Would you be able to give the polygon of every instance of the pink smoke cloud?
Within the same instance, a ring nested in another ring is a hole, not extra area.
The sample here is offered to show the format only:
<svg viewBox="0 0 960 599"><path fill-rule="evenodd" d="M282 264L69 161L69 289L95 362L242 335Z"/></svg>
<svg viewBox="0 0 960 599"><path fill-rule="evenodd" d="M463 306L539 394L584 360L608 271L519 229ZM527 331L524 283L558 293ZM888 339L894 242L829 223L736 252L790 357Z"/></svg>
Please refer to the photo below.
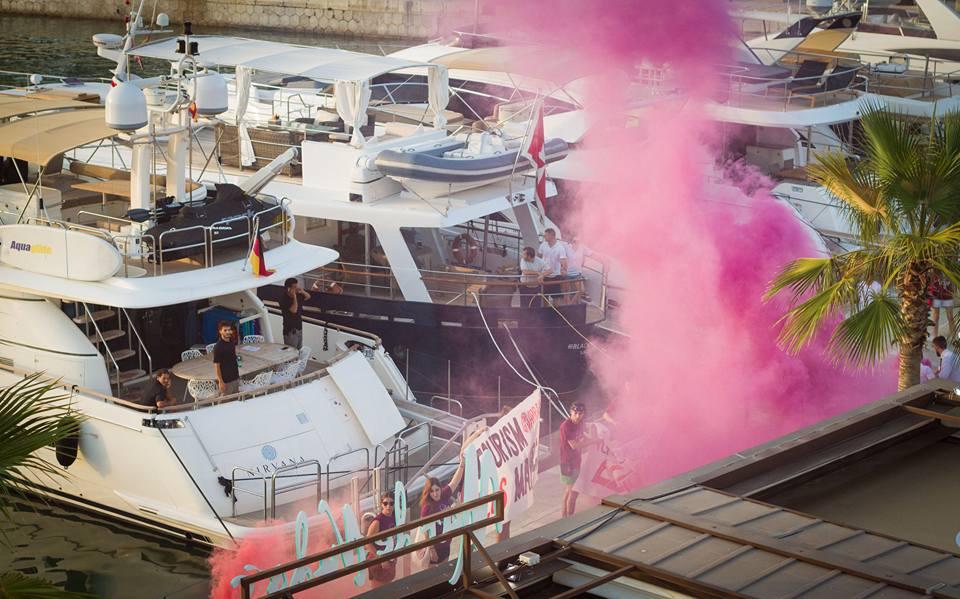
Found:
<svg viewBox="0 0 960 599"><path fill-rule="evenodd" d="M629 289L620 307L620 322L631 340L590 349L591 364L607 397L618 402L618 416L629 432L637 485L652 483L878 398L895 390L894 374L888 366L875 373L853 373L833 366L820 341L797 356L786 355L775 343L783 304L761 300L768 281L790 259L818 254L809 228L767 192L769 183L738 167L723 186L709 181L710 166L716 162L717 125L705 119L704 104L722 95L724 82L715 75L715 65L728 61L735 32L724 1L666 2L554 0L546 11L541 3L504 1L486 5L495 30L548 47L548 52L517 52L514 59L521 69L549 72L544 56L557 56L555 73L568 74L571 62L595 77L583 100L592 127L581 147L597 182L577 186L579 212L562 220L577 227L587 245L614 258ZM622 75L635 76L637 65L668 67L672 89L681 89L683 98L633 112L637 127L622 127L631 92Z"/></svg>

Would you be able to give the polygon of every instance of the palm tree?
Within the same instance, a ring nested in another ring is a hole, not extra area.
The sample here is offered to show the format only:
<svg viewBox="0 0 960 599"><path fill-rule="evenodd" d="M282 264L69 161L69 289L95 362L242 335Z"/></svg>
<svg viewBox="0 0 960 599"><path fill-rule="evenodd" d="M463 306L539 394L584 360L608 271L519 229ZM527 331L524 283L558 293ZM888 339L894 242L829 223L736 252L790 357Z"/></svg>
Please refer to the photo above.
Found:
<svg viewBox="0 0 960 599"><path fill-rule="evenodd" d="M839 151L816 155L819 163L808 169L810 177L841 203L861 248L824 258L801 258L786 265L767 288L766 300L782 293L789 296L790 307L781 320L780 342L788 351L797 352L825 330L831 328L828 349L836 361L860 367L878 364L895 346L899 349L898 386L901 390L918 383L929 312L928 282L933 274L941 274L957 285L960 281L960 114L953 113L926 123L869 105L864 111L857 159L850 159Z"/></svg>
<svg viewBox="0 0 960 599"><path fill-rule="evenodd" d="M55 394L56 383L46 381L38 374L23 378L13 385L0 389L0 491L0 517L11 522L13 518L10 508L11 501L24 495L28 488L25 481L39 478L54 479L64 477L64 471L37 456L36 452L44 447L53 446L62 440L79 434L79 420L71 414L69 405L65 405L66 396ZM44 580L25 576L17 572L0 573L0 599L26 599L90 597L86 594L68 592ZM7 538L0 538L0 545L7 544Z"/></svg>

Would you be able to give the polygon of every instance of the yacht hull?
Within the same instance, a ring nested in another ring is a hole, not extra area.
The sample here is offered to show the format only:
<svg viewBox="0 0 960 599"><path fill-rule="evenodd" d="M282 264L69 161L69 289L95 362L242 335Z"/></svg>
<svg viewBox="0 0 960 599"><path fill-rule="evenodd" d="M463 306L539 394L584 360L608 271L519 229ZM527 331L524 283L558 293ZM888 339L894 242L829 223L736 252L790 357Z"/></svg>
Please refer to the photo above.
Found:
<svg viewBox="0 0 960 599"><path fill-rule="evenodd" d="M595 333L597 322L588 322L587 306L583 304L525 309L483 307L483 313L496 341L495 346L476 306L446 305L314 292L306 309L325 321L368 331L377 335L409 382L411 390L422 398L451 395L463 400L464 417L497 410L499 393L501 401L525 397L532 387L513 371L498 351L497 345L523 377L530 380L530 375L523 363L525 359L541 384L552 388L562 395L574 393L580 388L588 371L585 340ZM282 289L272 286L259 289L261 299L278 302ZM511 340L511 336L524 355L521 359ZM505 333L503 323L510 327L510 334ZM440 400L435 407L447 408Z"/></svg>

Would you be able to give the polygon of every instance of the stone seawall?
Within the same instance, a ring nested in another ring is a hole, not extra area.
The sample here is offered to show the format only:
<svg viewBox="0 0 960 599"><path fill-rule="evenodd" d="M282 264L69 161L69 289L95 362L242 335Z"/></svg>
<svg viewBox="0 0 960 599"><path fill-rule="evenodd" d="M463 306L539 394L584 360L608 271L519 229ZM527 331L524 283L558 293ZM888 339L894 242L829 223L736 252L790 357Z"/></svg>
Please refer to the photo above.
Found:
<svg viewBox="0 0 960 599"><path fill-rule="evenodd" d="M444 25L464 22L472 16L474 0L157 0L157 10L167 13L173 22L191 21L200 26L228 26L311 32L342 36L375 37L420 40L438 35ZM115 19L129 13L129 8L123 0L0 0L0 12L50 16ZM145 12L149 15L152 9L152 2L147 1Z"/></svg>

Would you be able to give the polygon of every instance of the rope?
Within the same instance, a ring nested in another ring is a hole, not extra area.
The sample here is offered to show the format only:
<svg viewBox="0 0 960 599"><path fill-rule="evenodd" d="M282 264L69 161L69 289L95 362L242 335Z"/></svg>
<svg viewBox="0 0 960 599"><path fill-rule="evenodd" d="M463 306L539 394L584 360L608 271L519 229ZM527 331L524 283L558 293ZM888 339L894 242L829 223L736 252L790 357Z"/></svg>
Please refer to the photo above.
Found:
<svg viewBox="0 0 960 599"><path fill-rule="evenodd" d="M585 336L571 323L565 317L547 297L542 292L539 294L546 302L574 332L586 342L597 349L606 356L608 352L601 346L593 342Z"/></svg>
<svg viewBox="0 0 960 599"><path fill-rule="evenodd" d="M542 385L538 382L532 382L520 373L507 358L497 342L490 328L480 305L480 301L475 292L471 292L486 330L493 344L504 361L517 376L525 382L535 387L545 395L550 403L564 418L568 418L568 412L560 401L558 393L553 389ZM528 370L530 369L519 348L513 338L508 327L505 326L508 336L513 344L521 360ZM556 397L556 401L553 399L547 391L551 392ZM530 370L530 376L536 378Z"/></svg>
<svg viewBox="0 0 960 599"><path fill-rule="evenodd" d="M539 389L541 385L526 378L516 369L503 352L496 340L490 328L480 305L480 301L475 292L471 292L471 294L474 298L479 313L485 328L492 342L503 360L518 377L525 382Z"/></svg>

